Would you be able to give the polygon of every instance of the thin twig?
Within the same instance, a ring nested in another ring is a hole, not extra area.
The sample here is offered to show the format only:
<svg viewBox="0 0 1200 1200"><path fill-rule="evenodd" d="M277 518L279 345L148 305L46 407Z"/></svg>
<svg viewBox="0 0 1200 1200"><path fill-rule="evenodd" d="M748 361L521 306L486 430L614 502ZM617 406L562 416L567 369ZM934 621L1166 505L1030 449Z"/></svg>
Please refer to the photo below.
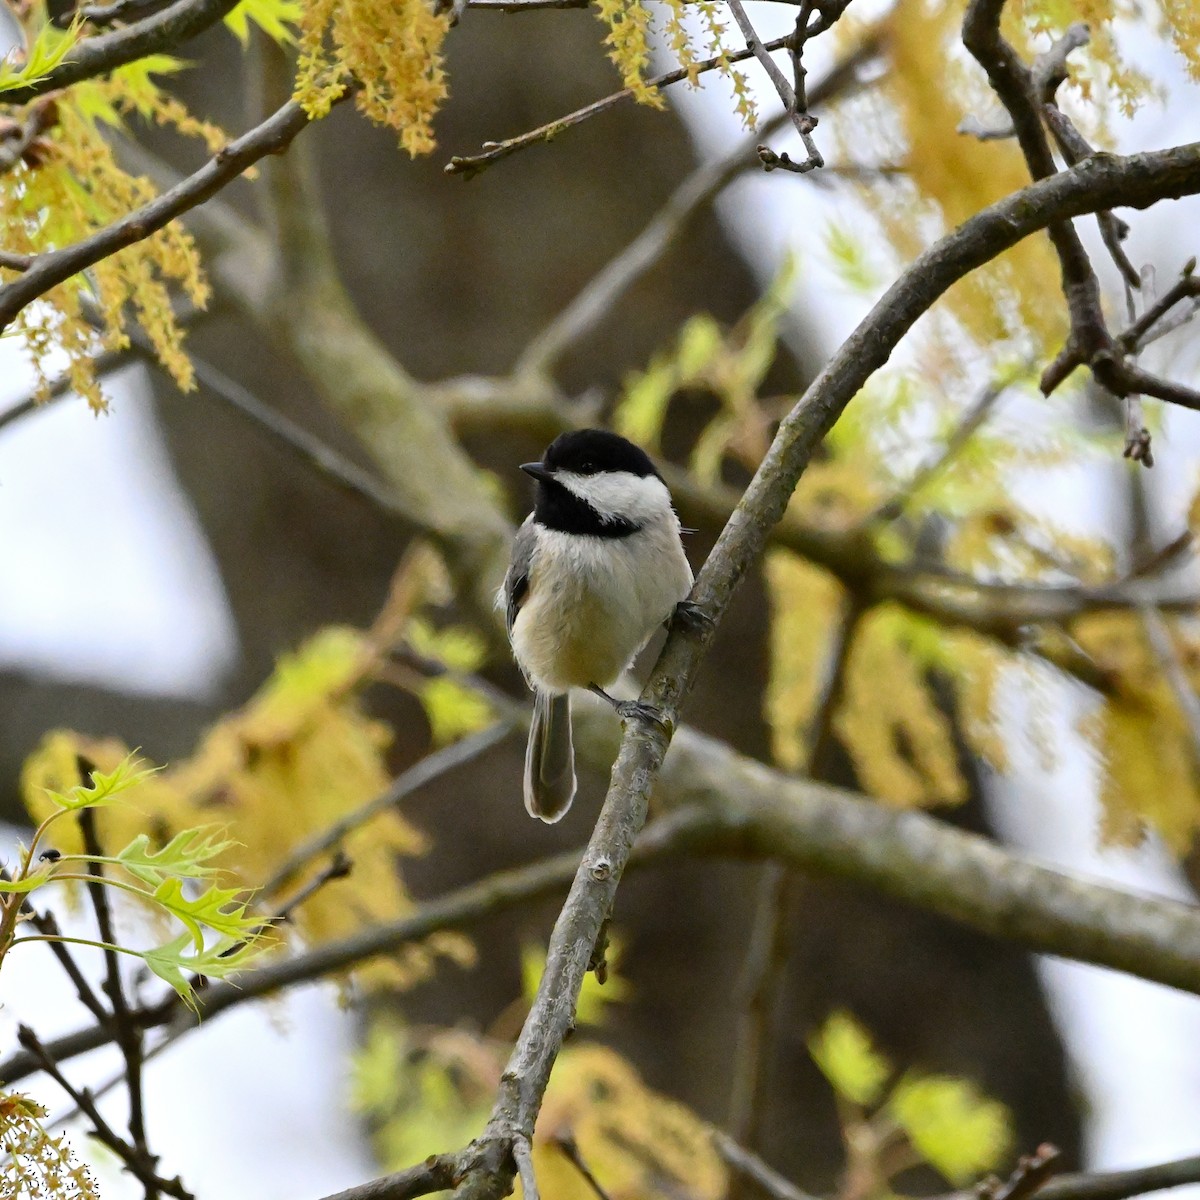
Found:
<svg viewBox="0 0 1200 1200"><path fill-rule="evenodd" d="M17 1034L19 1043L35 1060L38 1068L43 1071L61 1087L90 1121L95 1136L121 1159L126 1169L142 1183L148 1197L163 1192L180 1200L196 1200L179 1178L167 1179L156 1173L157 1159L141 1147L133 1146L115 1132L99 1111L90 1092L73 1086L63 1074L50 1050L40 1042L35 1033L25 1025L19 1025Z"/></svg>
<svg viewBox="0 0 1200 1200"><path fill-rule="evenodd" d="M103 988L111 1004L113 1030L124 1061L129 1114L129 1131L135 1152L146 1161L153 1163L146 1140L143 1094L143 1062L142 1031L133 1018L122 981L119 955L112 947L117 944L106 887L103 882L104 868L98 860L105 854L97 833L94 809L84 808L78 816L85 852L89 857L87 872L97 881L88 885L88 892L95 914L101 942L105 943L104 951L106 978ZM157 1191L153 1181L143 1180L147 1200L156 1200ZM91 775L91 765L80 758L80 773L86 781Z"/></svg>
<svg viewBox="0 0 1200 1200"><path fill-rule="evenodd" d="M310 118L299 104L289 101L269 118L217 152L204 166L142 207L74 245L39 255L22 275L0 288L0 331L6 328L23 308L56 285L123 248L148 237L185 212L209 198L264 156L282 151L307 125Z"/></svg>
<svg viewBox="0 0 1200 1200"><path fill-rule="evenodd" d="M574 1136L567 1131L554 1136L551 1142L577 1170L599 1200L612 1200L599 1182L583 1157Z"/></svg>
<svg viewBox="0 0 1200 1200"><path fill-rule="evenodd" d="M532 1158L530 1137L520 1134L513 1139L513 1154L517 1167L522 1187L523 1200L539 1200L539 1193Z"/></svg>
<svg viewBox="0 0 1200 1200"><path fill-rule="evenodd" d="M1192 1156L1142 1168L1099 1173L1061 1175L1049 1181L1039 1193L1043 1200L1126 1200L1130 1197L1156 1191L1200 1182L1200 1156Z"/></svg>
<svg viewBox="0 0 1200 1200"><path fill-rule="evenodd" d="M383 792L324 830L312 836L294 849L288 858L262 886L263 894L271 895L290 882L301 869L314 858L340 843L350 832L397 805L404 799L446 774L474 760L504 740L512 731L512 723L501 721L428 755L395 778Z"/></svg>
<svg viewBox="0 0 1200 1200"><path fill-rule="evenodd" d="M772 1168L757 1155L742 1146L725 1132L714 1129L712 1136L714 1146L722 1160L738 1174L753 1182L774 1200L816 1200L811 1195L802 1191Z"/></svg>
<svg viewBox="0 0 1200 1200"><path fill-rule="evenodd" d="M1127 353L1135 353L1147 342L1147 336L1172 308L1186 299L1200 296L1200 280L1195 276L1196 260L1193 256L1182 268L1179 280L1157 300L1146 308L1145 312L1117 337L1117 344Z"/></svg>
<svg viewBox="0 0 1200 1200"><path fill-rule="evenodd" d="M866 518L867 522L896 520L901 515L912 497L956 459L974 435L991 416L997 404L1018 379L1024 376L1032 364L1027 361L1003 379L990 381L960 418L952 431L939 448L922 464L893 496L883 502Z"/></svg>
<svg viewBox="0 0 1200 1200"><path fill-rule="evenodd" d="M482 154L452 157L443 169L449 174L462 174L469 178L501 159L537 143L550 141L567 129L583 122L633 97L633 91L627 88L605 97L524 134L502 141L485 143ZM754 56L753 50L747 49L713 57L695 64L693 68L681 68L647 79L646 86L661 89L690 78L692 74L702 74L744 61ZM764 50L771 51L786 48L791 38L791 34L765 43Z"/></svg>
<svg viewBox="0 0 1200 1200"><path fill-rule="evenodd" d="M597 327L637 279L653 266L681 233L692 216L715 197L747 168L754 138L740 143L725 157L700 165L680 184L643 230L587 283L574 299L539 333L528 342L513 372L517 377L548 372L578 340ZM873 32L811 89L815 103L823 103L855 89L859 68L879 53L882 35ZM780 113L765 125L760 135L769 135L788 118Z"/></svg>

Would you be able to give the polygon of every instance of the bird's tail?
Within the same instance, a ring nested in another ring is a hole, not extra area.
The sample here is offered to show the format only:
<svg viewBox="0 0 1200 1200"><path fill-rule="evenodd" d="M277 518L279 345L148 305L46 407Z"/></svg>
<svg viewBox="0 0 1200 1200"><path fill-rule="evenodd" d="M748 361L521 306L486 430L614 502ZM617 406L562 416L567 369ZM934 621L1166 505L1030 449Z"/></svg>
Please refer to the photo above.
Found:
<svg viewBox="0 0 1200 1200"><path fill-rule="evenodd" d="M549 823L557 822L568 811L576 791L576 783L569 694L555 695L537 691L535 695L532 721L530 727L524 771L524 803L530 815Z"/></svg>

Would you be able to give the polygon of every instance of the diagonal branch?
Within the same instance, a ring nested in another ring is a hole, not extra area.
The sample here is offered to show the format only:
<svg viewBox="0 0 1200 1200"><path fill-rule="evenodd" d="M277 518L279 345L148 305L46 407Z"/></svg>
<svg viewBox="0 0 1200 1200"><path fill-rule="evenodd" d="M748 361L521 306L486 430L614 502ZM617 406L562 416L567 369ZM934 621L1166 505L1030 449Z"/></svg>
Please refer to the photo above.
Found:
<svg viewBox="0 0 1200 1200"><path fill-rule="evenodd" d="M505 1072L488 1125L473 1146L466 1177L454 1194L461 1200L499 1200L512 1187L514 1139L531 1136L551 1070L573 1018L573 1010L594 947L636 835L645 822L650 788L661 768L680 707L686 699L708 645L742 578L759 556L816 447L866 381L885 362L908 329L954 282L1033 232L1077 215L1119 203L1138 205L1200 189L1200 144L1125 158L1094 157L1073 170L1045 179L977 214L914 260L845 342L785 420L697 580L690 598L712 621L695 628L673 628L641 699L662 712L664 724L638 721L627 729L597 824L551 938L543 979Z"/></svg>
<svg viewBox="0 0 1200 1200"><path fill-rule="evenodd" d="M217 152L203 167L142 207L78 243L35 257L26 271L18 278L0 288L0 331L4 330L24 307L60 283L122 249L148 237L180 215L214 195L260 158L283 151L310 121L306 113L297 103L289 101L263 122Z"/></svg>

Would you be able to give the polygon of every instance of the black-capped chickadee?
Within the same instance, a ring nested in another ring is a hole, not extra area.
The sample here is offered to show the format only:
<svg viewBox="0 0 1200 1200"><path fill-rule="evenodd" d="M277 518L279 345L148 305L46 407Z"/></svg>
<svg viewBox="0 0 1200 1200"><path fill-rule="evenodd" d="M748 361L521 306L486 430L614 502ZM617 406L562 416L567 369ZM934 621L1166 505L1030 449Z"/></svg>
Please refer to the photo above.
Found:
<svg viewBox="0 0 1200 1200"><path fill-rule="evenodd" d="M571 688L587 688L612 703L622 717L657 715L635 701L616 701L605 692L655 632L680 607L694 582L668 489L646 452L614 433L593 429L563 433L546 450L541 461L519 467L537 481L535 508L518 530L503 590L509 634L517 663L536 694L524 769L524 803L531 816L555 823L567 812L576 791L569 693Z"/></svg>

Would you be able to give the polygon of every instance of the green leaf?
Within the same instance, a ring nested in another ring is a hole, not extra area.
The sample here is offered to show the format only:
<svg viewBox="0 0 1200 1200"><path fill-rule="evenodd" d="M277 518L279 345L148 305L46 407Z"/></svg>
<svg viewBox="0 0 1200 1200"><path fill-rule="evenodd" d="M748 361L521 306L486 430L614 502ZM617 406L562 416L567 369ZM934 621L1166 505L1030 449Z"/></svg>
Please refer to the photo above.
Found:
<svg viewBox="0 0 1200 1200"><path fill-rule="evenodd" d="M294 31L301 18L303 10L299 0L242 0L224 19L225 26L232 31L244 47L248 45L250 21L257 25L279 45L290 45L294 40Z"/></svg>
<svg viewBox="0 0 1200 1200"><path fill-rule="evenodd" d="M816 1036L809 1040L809 1051L817 1065L838 1094L859 1105L868 1106L878 1102L885 1084L892 1071L890 1063L874 1049L869 1035L859 1022L847 1012L840 1010L831 1014Z"/></svg>
<svg viewBox="0 0 1200 1200"><path fill-rule="evenodd" d="M438 745L444 745L487 727L495 718L491 705L475 691L449 677L439 677L429 681L421 687L420 698L430 724L433 740Z"/></svg>
<svg viewBox="0 0 1200 1200"><path fill-rule="evenodd" d="M623 436L650 449L657 449L670 400L679 385L675 363L668 357L654 359L645 372L631 374L625 381L622 397L618 403L613 416L614 429Z"/></svg>
<svg viewBox="0 0 1200 1200"><path fill-rule="evenodd" d="M906 1077L897 1087L888 1102L889 1112L904 1129L916 1150L954 1186L961 1187L999 1166L1013 1140L1010 1114L1003 1104L984 1095L970 1081L942 1076Z"/></svg>
<svg viewBox="0 0 1200 1200"><path fill-rule="evenodd" d="M487 655L486 644L478 633L464 626L451 626L436 628L420 617L413 617L405 628L405 639L417 654L440 663L450 669L461 672L474 671L482 665Z"/></svg>
<svg viewBox="0 0 1200 1200"><path fill-rule="evenodd" d="M168 878L198 878L215 875L217 868L203 865L236 843L229 840L220 840L221 826L211 825L181 831L158 851L152 850L150 841L146 834L139 835L115 856L115 861L144 883L156 887Z"/></svg>
<svg viewBox="0 0 1200 1200"><path fill-rule="evenodd" d="M213 885L194 898L189 899L183 892L183 883L180 879L170 878L163 881L147 899L173 916L184 924L198 949L205 943L205 927L223 937L240 940L249 936L263 923L260 917L246 914L246 902L236 900L242 889L227 889Z"/></svg>
<svg viewBox="0 0 1200 1200"><path fill-rule="evenodd" d="M685 324L680 334L676 359L677 372L682 383L700 379L717 358L723 349L723 340L720 326L712 316L702 312L690 318Z"/></svg>
<svg viewBox="0 0 1200 1200"><path fill-rule="evenodd" d="M14 67L14 57L18 51L12 50L0 60L0 93L21 88L41 81L66 58L79 40L78 24L74 22L67 31L60 30L49 24L42 26L29 49L24 62L18 67Z"/></svg>
<svg viewBox="0 0 1200 1200"><path fill-rule="evenodd" d="M826 231L825 248L832 267L846 287L858 292L868 292L877 289L881 282L879 271L871 260L866 241L854 233L848 226L832 221Z"/></svg>
<svg viewBox="0 0 1200 1200"><path fill-rule="evenodd" d="M82 783L61 794L46 788L46 795L64 811L77 811L109 805L115 802L117 797L151 777L159 768L139 769L136 753L130 753L111 773L92 770L90 783Z"/></svg>
<svg viewBox="0 0 1200 1200"><path fill-rule="evenodd" d="M151 971L170 985L190 1007L195 1008L192 982L184 972L216 979L223 979L244 968L249 960L261 953L264 947L258 940L250 940L245 945L237 946L241 938L223 937L206 946L194 947L190 934L184 933L169 943L149 950L136 952Z"/></svg>
<svg viewBox="0 0 1200 1200"><path fill-rule="evenodd" d="M120 83L120 96L123 107L131 108L144 118L152 118L160 102L162 93L154 77L176 74L190 65L183 60L165 54L151 54L114 69L112 78Z"/></svg>

